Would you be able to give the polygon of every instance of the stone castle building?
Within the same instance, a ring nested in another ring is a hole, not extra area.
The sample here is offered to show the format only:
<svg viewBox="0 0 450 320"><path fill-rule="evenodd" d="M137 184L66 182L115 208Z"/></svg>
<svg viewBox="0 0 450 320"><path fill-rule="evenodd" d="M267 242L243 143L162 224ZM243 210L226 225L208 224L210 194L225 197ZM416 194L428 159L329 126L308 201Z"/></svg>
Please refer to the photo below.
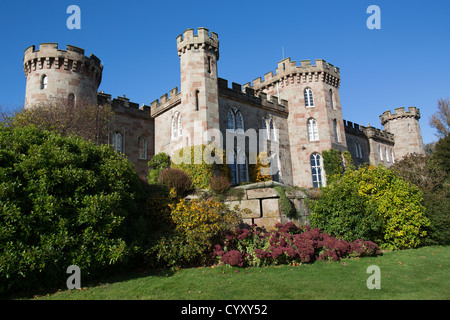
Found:
<svg viewBox="0 0 450 320"><path fill-rule="evenodd" d="M98 90L102 77L102 62L95 56L86 57L83 49L68 45L66 50L58 49L58 44L42 43L37 51L33 45L24 51L24 71L27 78L25 108L32 108L34 104L45 102L53 96L60 96L75 104L79 98L94 104L110 104L118 117L110 131L108 141L116 150L124 153L134 165L138 173L146 175L148 170L147 163L154 154L162 152L172 155L180 148L205 143L202 137L204 132L221 132L222 136L206 137L207 141L220 139L226 149L226 131L230 130L246 136L249 129L256 129L258 141L265 139L278 146L270 156L278 169L272 173L273 180L286 184L307 187L317 187L326 183L321 153L325 150L334 149L350 152L355 164L370 163L375 164L382 163L389 166L410 152L425 153L419 124L420 112L416 107L396 108L394 114L387 110L380 117L384 130L369 126L365 127L343 119L339 90L341 78L339 68L323 60L303 60L298 64L288 58L279 61L276 70L243 85L232 83L218 77L219 44L218 35L205 28L198 28L196 34L193 29L188 29L176 38L177 50L180 61L180 90L176 87L148 105L140 106L125 97L114 98ZM249 147L251 141L242 148L233 146L234 160L241 159L241 163L230 164L234 185L249 180L248 163L252 158Z"/></svg>

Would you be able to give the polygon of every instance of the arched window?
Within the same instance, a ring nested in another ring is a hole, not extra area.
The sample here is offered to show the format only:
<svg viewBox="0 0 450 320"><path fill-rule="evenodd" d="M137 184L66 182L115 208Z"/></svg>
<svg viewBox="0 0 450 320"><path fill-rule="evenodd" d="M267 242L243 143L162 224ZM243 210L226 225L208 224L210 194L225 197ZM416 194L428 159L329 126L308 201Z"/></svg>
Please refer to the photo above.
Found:
<svg viewBox="0 0 450 320"><path fill-rule="evenodd" d="M268 119L264 118L262 120L262 132L263 136L262 137L263 141L269 140L268 139L269 134L268 136L267 120Z"/></svg>
<svg viewBox="0 0 450 320"><path fill-rule="evenodd" d="M324 181L323 168L322 160L320 154L316 153L312 153L310 157L311 170L312 176L313 188L318 188L324 185Z"/></svg>
<svg viewBox="0 0 450 320"><path fill-rule="evenodd" d="M41 89L47 89L47 84L48 80L46 75L43 75L41 79Z"/></svg>
<svg viewBox="0 0 450 320"><path fill-rule="evenodd" d="M234 151L234 163L229 165L232 176L232 184L235 185L239 184L243 182L249 181L248 166L248 160L246 155L244 151L240 149Z"/></svg>
<svg viewBox="0 0 450 320"><path fill-rule="evenodd" d="M177 139L182 136L182 121L181 114L178 113L180 112L175 112L175 113L172 118L171 129L171 135L173 140L176 139Z"/></svg>
<svg viewBox="0 0 450 320"><path fill-rule="evenodd" d="M339 142L339 137L337 123L336 119L334 119L333 122L333 127L335 139L336 142Z"/></svg>
<svg viewBox="0 0 450 320"><path fill-rule="evenodd" d="M275 132L274 122L272 118L270 117L266 117L262 119L263 138L264 140L268 140L277 141L276 130Z"/></svg>
<svg viewBox="0 0 450 320"><path fill-rule="evenodd" d="M178 137L182 136L182 118L180 113L178 116Z"/></svg>
<svg viewBox="0 0 450 320"><path fill-rule="evenodd" d="M138 140L138 149L139 159L144 160L148 159L147 158L147 139L143 136L141 136Z"/></svg>
<svg viewBox="0 0 450 320"><path fill-rule="evenodd" d="M308 137L309 141L318 141L319 139L317 122L315 119L311 118L309 119L308 120L307 125Z"/></svg>
<svg viewBox="0 0 450 320"><path fill-rule="evenodd" d="M244 123L242 115L239 111L236 111L236 129L240 129L244 130Z"/></svg>
<svg viewBox="0 0 450 320"><path fill-rule="evenodd" d="M231 110L228 111L227 122L227 129L235 131L235 119L234 112Z"/></svg>
<svg viewBox="0 0 450 320"><path fill-rule="evenodd" d="M386 162L390 162L389 157L388 151L386 146L384 149L385 152Z"/></svg>
<svg viewBox="0 0 450 320"><path fill-rule="evenodd" d="M70 93L68 96L68 106L73 107L75 104L75 97L73 93Z"/></svg>
<svg viewBox="0 0 450 320"><path fill-rule="evenodd" d="M244 121L241 113L238 109L234 108L233 108L228 111L227 122L227 129L232 130L242 129L243 132L244 130Z"/></svg>
<svg viewBox="0 0 450 320"><path fill-rule="evenodd" d="M171 130L172 134L172 139L176 139L177 137L177 121L176 116L175 114L172 118Z"/></svg>
<svg viewBox="0 0 450 320"><path fill-rule="evenodd" d="M270 136L269 134L270 140L275 141L277 141L276 133L274 125L274 122L272 118L270 118L269 123L269 128Z"/></svg>
<svg viewBox="0 0 450 320"><path fill-rule="evenodd" d="M359 143L360 142L355 141L355 154L356 158L362 158L362 154L361 147Z"/></svg>
<svg viewBox="0 0 450 320"><path fill-rule="evenodd" d="M314 105L314 103L313 92L311 88L306 88L304 91L305 106L308 107L313 107Z"/></svg>
<svg viewBox="0 0 450 320"><path fill-rule="evenodd" d="M380 160L381 161L383 161L383 155L381 145L379 145L379 149L378 149Z"/></svg>
<svg viewBox="0 0 450 320"><path fill-rule="evenodd" d="M392 163L395 163L394 151L391 149L391 155Z"/></svg>
<svg viewBox="0 0 450 320"><path fill-rule="evenodd" d="M333 110L335 109L333 99L333 94L331 88L329 91L329 95L331 107Z"/></svg>
<svg viewBox="0 0 450 320"><path fill-rule="evenodd" d="M113 149L118 152L121 153L123 152L123 137L121 133L119 132L115 132L113 136Z"/></svg>

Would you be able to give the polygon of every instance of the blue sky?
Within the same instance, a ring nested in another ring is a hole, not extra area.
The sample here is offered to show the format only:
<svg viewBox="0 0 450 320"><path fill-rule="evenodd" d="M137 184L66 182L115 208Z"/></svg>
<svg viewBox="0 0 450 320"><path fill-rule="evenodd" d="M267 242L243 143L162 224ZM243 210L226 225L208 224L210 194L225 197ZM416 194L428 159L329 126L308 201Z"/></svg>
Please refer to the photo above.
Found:
<svg viewBox="0 0 450 320"><path fill-rule="evenodd" d="M379 115L394 108L413 106L420 108L422 117L420 123L425 143L437 140L434 129L429 127L428 118L436 111L438 98L450 98L450 0L417 1L389 0L259 1L248 0L172 1L88 1L76 0L38 1L23 0L19 1L0 1L0 33L1 37L0 64L0 105L11 109L24 104L25 84L22 62L24 49L32 45L47 42L57 42L62 49L71 44L85 49L87 55L93 53L101 59L104 66L103 79L99 89L115 97L125 95L135 102L147 105L179 84L179 60L176 50L176 37L188 28L204 27L219 34L220 45L219 76L232 82L243 84L274 70L284 55L294 61L323 59L341 69L340 95L344 119L364 125L380 126ZM81 8L81 30L69 30L65 25L70 15L66 13L67 7L73 4ZM381 10L381 30L369 30L365 23L370 16L366 11L369 5L378 5Z"/></svg>

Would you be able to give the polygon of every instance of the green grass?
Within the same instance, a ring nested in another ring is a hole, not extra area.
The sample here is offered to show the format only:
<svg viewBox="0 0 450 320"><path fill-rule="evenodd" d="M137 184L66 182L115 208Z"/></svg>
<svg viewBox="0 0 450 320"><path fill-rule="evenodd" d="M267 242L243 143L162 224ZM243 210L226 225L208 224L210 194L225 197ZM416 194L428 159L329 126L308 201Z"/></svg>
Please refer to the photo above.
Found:
<svg viewBox="0 0 450 320"><path fill-rule="evenodd" d="M116 299L149 299L154 300L158 299L171 300L177 299L202 300L252 300L335 299L422 299L450 299L450 247L435 246L409 250L388 252L381 256L356 259L345 259L338 262L318 262L296 266L277 266L257 268L235 268L223 267L186 269L178 271L149 274L133 274L127 279L112 279L102 284L77 290L67 290L39 297L39 299L93 299L97 300ZM371 274L365 273L370 265L380 266L381 276L381 289L368 290L366 282Z"/></svg>

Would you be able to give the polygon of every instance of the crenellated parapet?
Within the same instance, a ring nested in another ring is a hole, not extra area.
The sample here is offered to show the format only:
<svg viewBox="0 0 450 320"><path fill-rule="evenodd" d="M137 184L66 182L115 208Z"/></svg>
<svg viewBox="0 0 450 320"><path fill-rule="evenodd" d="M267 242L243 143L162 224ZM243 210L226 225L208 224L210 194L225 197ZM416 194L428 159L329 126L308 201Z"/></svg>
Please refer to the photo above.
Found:
<svg viewBox="0 0 450 320"><path fill-rule="evenodd" d="M337 88L340 86L340 72L339 68L332 65L324 60L320 59L315 60L315 65L311 65L311 60L301 60L300 66L298 65L288 57L280 61L277 66L275 74L271 71L265 74L263 79L260 77L253 80L252 84L248 83L245 86L251 86L256 90L260 90L266 87L274 84L278 82L303 83L322 81Z"/></svg>
<svg viewBox="0 0 450 320"><path fill-rule="evenodd" d="M150 106L151 108L151 113L152 117L154 117L159 114L167 110L180 103L181 103L181 92L178 91L178 87L175 87L168 93L163 94L160 98L153 101Z"/></svg>
<svg viewBox="0 0 450 320"><path fill-rule="evenodd" d="M344 120L345 133L356 136L360 136L364 137L368 139L372 139L393 145L395 141L394 138L394 134L368 125L367 127L359 125L359 124Z"/></svg>
<svg viewBox="0 0 450 320"><path fill-rule="evenodd" d="M257 95L254 89L248 86L244 86L244 87L239 84L233 82L231 88L228 87L228 81L222 78L218 78L219 95L221 95L256 105L263 108L267 108L276 111L286 113L288 112L288 101L284 99L277 100L279 97L273 96L268 97L266 93L260 92Z"/></svg>
<svg viewBox="0 0 450 320"><path fill-rule="evenodd" d="M60 70L65 70L87 75L98 87L101 83L103 67L99 58L92 54L89 57L85 56L85 50L71 45L67 45L66 50L58 49L58 43L41 43L39 46L39 50L36 50L35 45L31 46L25 50L23 61L23 66L24 72L27 77L31 73L37 70L53 69Z"/></svg>
<svg viewBox="0 0 450 320"><path fill-rule="evenodd" d="M391 111L385 111L380 117L381 124L384 125L389 121L396 119L407 118L414 118L418 120L420 119L420 111L418 108L414 107L409 107L409 111L405 111L405 107L399 107L401 108L396 108L394 113L391 113Z"/></svg>
<svg viewBox="0 0 450 320"><path fill-rule="evenodd" d="M99 105L111 105L111 106L115 113L121 114L125 114L130 115L134 117L147 119L151 117L150 112L150 106L144 105L140 105L134 102L130 102L130 99L123 96L112 99L110 94L107 94L103 92L99 92L97 95L97 100Z"/></svg>
<svg viewBox="0 0 450 320"><path fill-rule="evenodd" d="M188 50L201 48L210 50L216 54L216 59L219 60L219 44L218 35L212 31L210 35L209 29L201 27L197 29L197 34L194 34L194 29L189 29L185 30L182 34L177 37L177 47L178 55L180 56Z"/></svg>

